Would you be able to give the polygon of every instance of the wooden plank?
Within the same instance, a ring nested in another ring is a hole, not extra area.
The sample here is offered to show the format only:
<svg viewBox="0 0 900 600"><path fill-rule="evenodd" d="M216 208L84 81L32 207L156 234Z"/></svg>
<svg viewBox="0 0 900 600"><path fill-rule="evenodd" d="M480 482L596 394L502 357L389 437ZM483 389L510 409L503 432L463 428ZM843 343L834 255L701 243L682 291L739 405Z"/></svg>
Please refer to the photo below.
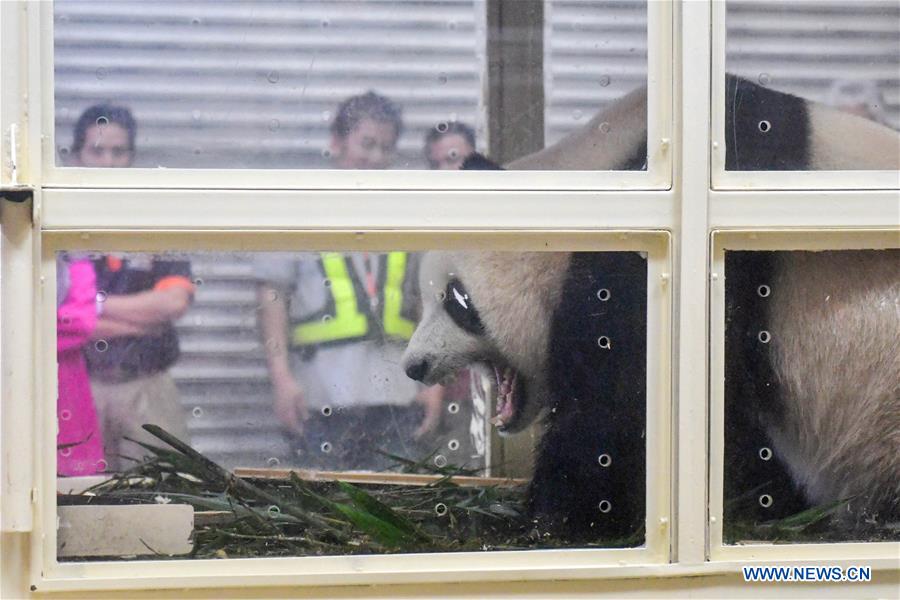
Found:
<svg viewBox="0 0 900 600"><path fill-rule="evenodd" d="M299 478L306 481L342 481L351 483L390 485L425 486L445 479L443 475L392 473L325 471L319 471L303 469L293 469ZM512 487L527 484L528 479L466 476L454 476L449 480L454 484L465 487ZM250 478L274 480L287 480L292 470L288 469L262 468L240 468L234 468L234 474L242 478Z"/></svg>
<svg viewBox="0 0 900 600"><path fill-rule="evenodd" d="M543 54L544 0L487 0L487 86L488 154L494 160L503 164L544 148L544 123L545 101L543 74Z"/></svg>
<svg viewBox="0 0 900 600"><path fill-rule="evenodd" d="M57 557L63 557L180 555L189 553L193 547L191 536L194 524L194 510L189 504L150 504L146 505L104 505L58 506Z"/></svg>
<svg viewBox="0 0 900 600"><path fill-rule="evenodd" d="M88 475L90 476L57 477L57 494L74 495L82 494L86 490L111 479L111 475Z"/></svg>

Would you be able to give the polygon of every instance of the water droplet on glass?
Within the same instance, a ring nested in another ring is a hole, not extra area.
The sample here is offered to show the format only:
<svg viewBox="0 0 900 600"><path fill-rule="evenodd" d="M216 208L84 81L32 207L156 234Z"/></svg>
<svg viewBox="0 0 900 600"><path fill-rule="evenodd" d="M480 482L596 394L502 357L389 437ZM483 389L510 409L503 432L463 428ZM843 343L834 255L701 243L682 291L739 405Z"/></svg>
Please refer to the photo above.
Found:
<svg viewBox="0 0 900 600"><path fill-rule="evenodd" d="M443 133L447 131L449 127L448 123L446 122L439 122L435 127L435 128L438 132Z"/></svg>
<svg viewBox="0 0 900 600"><path fill-rule="evenodd" d="M95 72L96 78L101 80L106 78L108 74L108 70L107 69L103 67L98 67Z"/></svg>
<svg viewBox="0 0 900 600"><path fill-rule="evenodd" d="M452 414L455 414L459 412L459 404L455 402L451 402L448 406L448 412Z"/></svg>
<svg viewBox="0 0 900 600"><path fill-rule="evenodd" d="M272 517L276 517L280 515L281 513L280 508L276 505L270 505L267 510L268 514Z"/></svg>
<svg viewBox="0 0 900 600"><path fill-rule="evenodd" d="M333 411L331 407L326 405L327 406L322 407L321 412L323 416L327 417L331 415Z"/></svg>
<svg viewBox="0 0 900 600"><path fill-rule="evenodd" d="M437 455L434 459L434 463L436 467L441 468L445 467L446 466L448 461L447 460L443 455Z"/></svg>
<svg viewBox="0 0 900 600"><path fill-rule="evenodd" d="M331 452L332 448L331 444L328 442L323 442L320 447L321 452L326 453L326 454Z"/></svg>
<svg viewBox="0 0 900 600"><path fill-rule="evenodd" d="M760 85L765 86L766 86L770 83L771 79L769 74L767 73L761 73L758 77L758 81Z"/></svg>
<svg viewBox="0 0 900 600"><path fill-rule="evenodd" d="M106 460L105 459L101 459L97 461L96 466L98 471L105 472L108 468L108 464Z"/></svg>
<svg viewBox="0 0 900 600"><path fill-rule="evenodd" d="M275 70L271 70L267 75L267 79L270 83L274 84L278 82L280 77L279 72Z"/></svg>
<svg viewBox="0 0 900 600"><path fill-rule="evenodd" d="M268 295L269 302L270 301L277 301L279 297L278 292L275 290L269 290Z"/></svg>
<svg viewBox="0 0 900 600"><path fill-rule="evenodd" d="M448 512L448 507L443 503L437 503L434 508L434 511L437 516L441 517L445 516Z"/></svg>
<svg viewBox="0 0 900 600"><path fill-rule="evenodd" d="M70 456L72 451L70 447L65 447L67 448L62 448L60 451L60 455L63 457L68 457Z"/></svg>
<svg viewBox="0 0 900 600"><path fill-rule="evenodd" d="M99 303L105 302L107 298L107 294L105 291L101 290L97 292L96 297L96 301Z"/></svg>
<svg viewBox="0 0 900 600"><path fill-rule="evenodd" d="M68 147L64 146L61 146L58 151L60 156L63 157L69 156L68 155L70 151Z"/></svg>
<svg viewBox="0 0 900 600"><path fill-rule="evenodd" d="M71 411L67 409L63 409L65 410L60 411L59 418L63 421L69 421L71 418Z"/></svg>
<svg viewBox="0 0 900 600"><path fill-rule="evenodd" d="M604 134L609 133L610 129L610 124L607 122L602 122L598 127L599 131Z"/></svg>
<svg viewBox="0 0 900 600"><path fill-rule="evenodd" d="M575 120L579 120L583 117L583 112L581 110L575 109L572 114L572 118Z"/></svg>
<svg viewBox="0 0 900 600"><path fill-rule="evenodd" d="M196 418L200 418L202 417L204 412L202 408L198 406L199 407L194 407L192 411L192 415Z"/></svg>
<svg viewBox="0 0 900 600"><path fill-rule="evenodd" d="M611 78L607 75L602 75L599 79L599 85L603 87L604 87L608 86L611 82Z"/></svg>
<svg viewBox="0 0 900 600"><path fill-rule="evenodd" d="M102 128L106 127L109 123L109 119L105 116L101 116L97 118L95 122L98 127Z"/></svg>
<svg viewBox="0 0 900 600"><path fill-rule="evenodd" d="M204 280L201 278L197 278L194 280L194 284L197 286L201 286L204 284Z"/></svg>
<svg viewBox="0 0 900 600"><path fill-rule="evenodd" d="M101 339L95 342L94 346L97 352L104 352L108 350L109 345L106 341Z"/></svg>
<svg viewBox="0 0 900 600"><path fill-rule="evenodd" d="M271 119L269 122L268 127L269 131L273 132L277 131L280 127L280 121L277 119Z"/></svg>
<svg viewBox="0 0 900 600"><path fill-rule="evenodd" d="M458 450L460 445L459 441L455 439L451 439L450 441L449 439L448 446L449 450L454 451Z"/></svg>
<svg viewBox="0 0 900 600"><path fill-rule="evenodd" d="M270 467L276 467L280 465L280 460L276 457L271 457L267 459L267 465Z"/></svg>

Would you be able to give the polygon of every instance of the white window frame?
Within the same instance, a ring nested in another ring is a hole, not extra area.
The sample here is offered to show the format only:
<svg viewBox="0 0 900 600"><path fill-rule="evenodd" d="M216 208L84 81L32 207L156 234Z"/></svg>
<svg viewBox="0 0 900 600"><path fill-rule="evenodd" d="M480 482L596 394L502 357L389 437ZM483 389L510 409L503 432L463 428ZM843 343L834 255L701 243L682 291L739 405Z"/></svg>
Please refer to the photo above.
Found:
<svg viewBox="0 0 900 600"><path fill-rule="evenodd" d="M832 561L852 557L857 560L896 559L900 545L896 542L834 543L797 543L785 544L763 543L725 544L723 540L724 514L724 473L726 458L724 454L725 426L725 253L729 250L783 251L798 250L846 250L900 248L900 236L897 229L862 228L856 229L809 229L788 228L779 230L738 229L713 231L711 246L712 250L710 275L711 345L710 464L710 505L709 528L710 560L733 560L748 561L760 557L784 560L808 559ZM845 199L852 201L852 195Z"/></svg>
<svg viewBox="0 0 900 600"><path fill-rule="evenodd" d="M897 173L747 173L730 183L725 176L720 111L724 94L724 12L718 1L650 2L650 140L667 147L661 162L647 173L574 172L480 173L389 172L358 173L350 185L330 171L112 170L60 169L53 166L52 28L52 8L43 3L0 2L0 71L6 88L0 92L2 186L25 182L35 188L32 206L3 202L2 399L3 455L19 458L1 463L3 536L17 532L30 537L29 582L39 591L289 585L418 584L428 582L664 578L737 573L744 564L771 565L814 559L837 565L866 564L897 577L900 543L726 546L721 545L722 391L717 383L721 365L721 289L708 278L720 268L721 241L735 239L753 248L752 235L780 247L839 247L898 245ZM55 458L44 451L54 445L55 364L52 303L41 301L55 290L54 250L84 247L150 251L166 249L257 250L322 246L372 248L486 245L508 249L543 248L547 242L555 249L642 249L650 251L648 334L659 348L648 345L648 402L662 413L647 422L660 438L648 442L648 533L644 549L570 550L381 556L95 563L57 563L55 553ZM9 125L18 124L17 178L12 178ZM659 49L668 47L675 62L663 60Z"/></svg>

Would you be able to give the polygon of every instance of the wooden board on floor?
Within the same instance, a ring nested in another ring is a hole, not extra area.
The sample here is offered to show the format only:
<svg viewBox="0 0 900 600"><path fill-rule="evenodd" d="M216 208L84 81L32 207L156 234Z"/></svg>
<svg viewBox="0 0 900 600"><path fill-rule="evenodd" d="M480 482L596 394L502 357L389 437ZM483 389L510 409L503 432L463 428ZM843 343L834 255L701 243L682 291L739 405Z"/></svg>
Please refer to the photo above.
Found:
<svg viewBox="0 0 900 600"><path fill-rule="evenodd" d="M234 474L242 478L250 478L276 480L287 480L291 471L295 472L300 479L307 481L341 481L350 483L416 486L423 486L447 479L443 475L421 474L329 471L319 471L304 469L264 468L245 468L239 467L234 469ZM454 476L449 480L454 484L465 487L512 487L527 484L528 479L467 476Z"/></svg>
<svg viewBox="0 0 900 600"><path fill-rule="evenodd" d="M143 505L94 505L58 506L57 557L81 557L100 556L121 557L155 555L180 555L190 553L193 547L191 537L194 525L194 509L188 504L147 504Z"/></svg>

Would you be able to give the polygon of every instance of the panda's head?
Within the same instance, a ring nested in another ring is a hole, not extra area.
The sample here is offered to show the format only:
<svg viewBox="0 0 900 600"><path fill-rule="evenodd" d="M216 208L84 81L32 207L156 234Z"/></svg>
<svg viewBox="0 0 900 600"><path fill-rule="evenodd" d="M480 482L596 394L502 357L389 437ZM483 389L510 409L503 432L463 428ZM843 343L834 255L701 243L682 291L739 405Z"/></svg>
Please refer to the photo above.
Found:
<svg viewBox="0 0 900 600"><path fill-rule="evenodd" d="M420 274L420 288L423 299L423 316L403 356L403 367L408 376L429 385L445 382L459 370L476 364L491 375L495 415L492 421L501 433L514 433L528 426L550 403L546 379L548 338L552 311L557 301L559 285L556 275L560 261L565 259L557 253L530 253L476 252L464 253L430 252L425 255Z"/></svg>

